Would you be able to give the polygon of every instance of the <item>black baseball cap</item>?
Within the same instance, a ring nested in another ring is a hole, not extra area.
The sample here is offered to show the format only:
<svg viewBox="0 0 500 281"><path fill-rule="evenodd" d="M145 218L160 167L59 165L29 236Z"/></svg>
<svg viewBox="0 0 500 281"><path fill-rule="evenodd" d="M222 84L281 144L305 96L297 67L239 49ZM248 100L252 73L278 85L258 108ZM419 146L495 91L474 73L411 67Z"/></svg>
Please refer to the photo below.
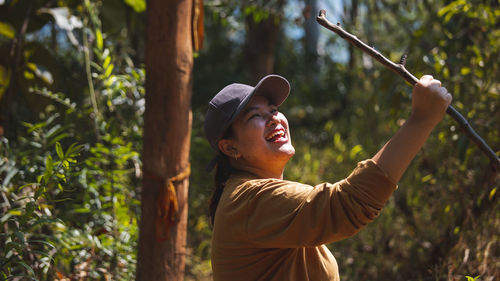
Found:
<svg viewBox="0 0 500 281"><path fill-rule="evenodd" d="M225 87L209 102L204 124L204 128L205 134L210 144L215 151L219 153L218 142L224 135L226 131L237 116L245 107L253 96L257 95L266 97L271 103L277 106L281 105L288 96L290 91L290 84L284 77L273 74L264 77L254 87L244 84L237 83L231 84Z"/></svg>

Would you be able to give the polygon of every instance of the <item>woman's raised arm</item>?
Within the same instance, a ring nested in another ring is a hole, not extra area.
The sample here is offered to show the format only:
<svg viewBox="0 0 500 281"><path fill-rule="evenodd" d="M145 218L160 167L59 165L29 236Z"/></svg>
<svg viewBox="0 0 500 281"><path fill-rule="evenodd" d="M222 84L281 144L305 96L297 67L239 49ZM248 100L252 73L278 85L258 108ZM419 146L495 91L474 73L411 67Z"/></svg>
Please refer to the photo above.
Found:
<svg viewBox="0 0 500 281"><path fill-rule="evenodd" d="M378 164L381 169L385 171L392 180L397 183L417 153L421 148L427 139L434 127L438 124L445 114L447 106L451 103L452 98L450 93L443 87L441 87L441 82L428 75L424 75L413 88L412 99L412 112L409 118L393 137L384 145L372 159Z"/></svg>

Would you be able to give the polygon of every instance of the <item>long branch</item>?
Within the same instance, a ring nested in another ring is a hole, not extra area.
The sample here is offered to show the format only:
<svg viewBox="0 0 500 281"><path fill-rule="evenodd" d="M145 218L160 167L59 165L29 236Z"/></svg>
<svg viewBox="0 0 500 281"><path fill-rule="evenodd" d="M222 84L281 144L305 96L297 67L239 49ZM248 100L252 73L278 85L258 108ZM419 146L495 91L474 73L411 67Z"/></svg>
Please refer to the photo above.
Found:
<svg viewBox="0 0 500 281"><path fill-rule="evenodd" d="M417 83L418 79L408 71L407 71L402 62L397 64L389 60L379 52L362 41L352 34L348 33L341 27L339 23L333 24L326 19L326 10L321 10L317 19L318 23L328 29L336 33L341 37L375 59L382 64L394 72L398 74L409 83L413 85ZM498 172L500 169L500 159L488 145L473 129L467 120L453 107L449 105L446 112L459 124L461 128L470 139L477 144L481 151L483 151L490 160L492 167Z"/></svg>

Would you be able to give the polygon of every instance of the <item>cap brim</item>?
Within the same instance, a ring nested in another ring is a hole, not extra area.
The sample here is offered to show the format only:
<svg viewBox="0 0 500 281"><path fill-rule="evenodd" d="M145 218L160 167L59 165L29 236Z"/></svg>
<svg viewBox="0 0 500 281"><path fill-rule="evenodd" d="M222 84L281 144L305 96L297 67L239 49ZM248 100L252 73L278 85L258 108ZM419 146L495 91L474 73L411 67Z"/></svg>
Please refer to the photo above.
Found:
<svg viewBox="0 0 500 281"><path fill-rule="evenodd" d="M258 95L263 96L269 99L274 105L279 106L285 101L289 94L290 90L290 84L286 79L281 76L277 75L268 75L259 81L251 95Z"/></svg>
<svg viewBox="0 0 500 281"><path fill-rule="evenodd" d="M283 77L275 74L266 76L260 80L254 88L254 89L240 104L230 120L229 124L231 124L234 120L250 101L252 97L257 95L266 97L270 102L276 106L280 106L286 99L289 95L290 91L290 83Z"/></svg>

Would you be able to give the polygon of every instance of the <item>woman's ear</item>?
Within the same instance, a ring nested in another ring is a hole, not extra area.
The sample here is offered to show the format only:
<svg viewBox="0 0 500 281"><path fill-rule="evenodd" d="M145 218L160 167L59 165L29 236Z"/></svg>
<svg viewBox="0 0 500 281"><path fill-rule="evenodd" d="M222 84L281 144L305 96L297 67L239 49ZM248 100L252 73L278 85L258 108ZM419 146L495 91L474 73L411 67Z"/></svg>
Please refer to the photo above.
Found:
<svg viewBox="0 0 500 281"><path fill-rule="evenodd" d="M221 152L228 156L232 158L238 158L240 155L236 148L234 147L233 142L233 141L229 139L222 139L218 141L218 146Z"/></svg>

